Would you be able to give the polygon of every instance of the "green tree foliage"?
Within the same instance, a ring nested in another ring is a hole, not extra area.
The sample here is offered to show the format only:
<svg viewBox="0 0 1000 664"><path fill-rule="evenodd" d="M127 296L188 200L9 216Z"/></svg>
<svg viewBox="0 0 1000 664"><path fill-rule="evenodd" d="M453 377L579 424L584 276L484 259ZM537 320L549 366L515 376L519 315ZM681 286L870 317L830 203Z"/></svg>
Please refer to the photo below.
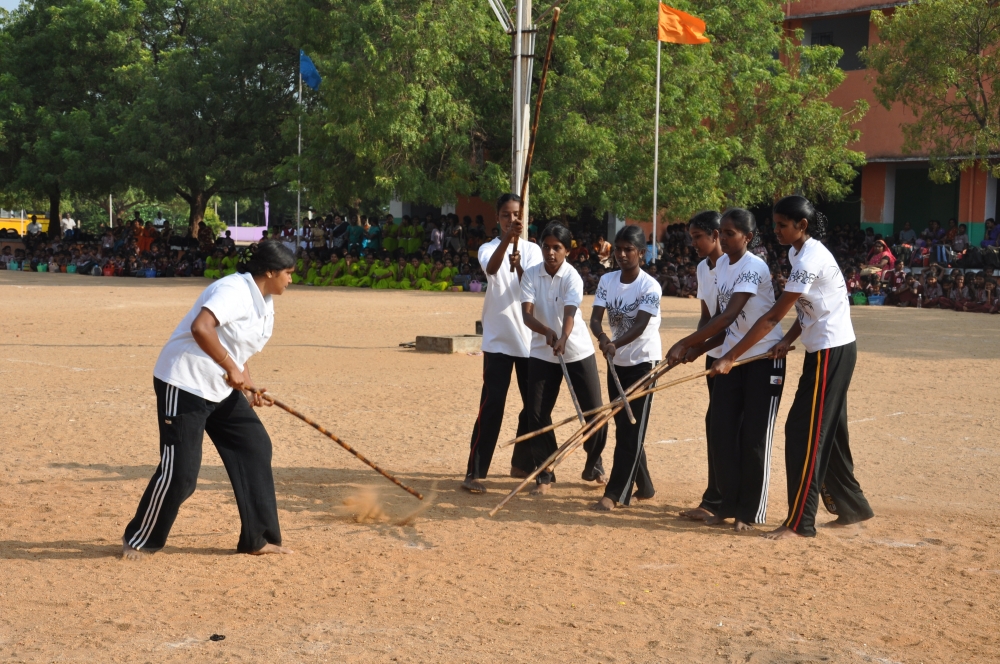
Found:
<svg viewBox="0 0 1000 664"><path fill-rule="evenodd" d="M915 119L903 126L905 152L930 155L932 162L932 176L939 181L949 181L961 170L978 163L1000 176L1000 67L1000 3L995 0L925 0L896 10L891 16L875 11L872 17L878 27L881 41L867 50L866 61L877 73L875 92L877 99L887 108L898 101L914 113Z"/></svg>
<svg viewBox="0 0 1000 664"><path fill-rule="evenodd" d="M297 50L289 45L284 35L283 4L277 0L153 0L147 4L141 34L143 57L124 73L135 96L122 120L119 138L127 152L135 183L154 197L179 196L188 203L192 232L196 232L210 198L215 194L265 190L276 185L274 171L283 157L292 153L294 144L282 135L281 126L294 111L294 82L297 69Z"/></svg>
<svg viewBox="0 0 1000 664"><path fill-rule="evenodd" d="M500 30L486 4L472 8L455 0L333 0L318 6L302 0L300 21L315 37L309 48L326 79L318 94L307 96L303 179L314 196L341 203L362 199L386 199L394 193L404 199L440 203L474 191L488 198L508 188L510 143L510 39ZM778 0L693 0L679 5L706 19L713 42L703 46L664 45L662 67L660 204L671 216L683 216L699 208L758 203L794 191L835 199L845 194L863 157L846 147L859 136L850 126L865 110L863 103L844 112L824 100L845 76L835 65L841 51L832 47L802 47L781 29L782 5ZM631 215L648 214L651 208L657 2L651 0L574 0L563 12L540 127L532 183L533 206L544 214L575 212L585 205Z"/></svg>
<svg viewBox="0 0 1000 664"><path fill-rule="evenodd" d="M107 192L120 177L114 146L121 91L116 75L120 67L136 59L137 45L131 38L139 19L138 4L124 0L36 0L0 17L0 132L0 187L11 193L49 199L49 219L58 219L61 199L68 190L86 194L100 190ZM51 226L57 233L58 223Z"/></svg>

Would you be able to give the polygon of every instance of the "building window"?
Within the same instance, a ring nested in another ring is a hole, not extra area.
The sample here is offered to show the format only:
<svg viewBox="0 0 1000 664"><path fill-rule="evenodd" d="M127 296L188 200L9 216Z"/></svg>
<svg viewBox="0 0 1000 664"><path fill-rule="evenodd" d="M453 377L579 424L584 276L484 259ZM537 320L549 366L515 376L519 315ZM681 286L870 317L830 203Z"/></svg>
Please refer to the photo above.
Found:
<svg viewBox="0 0 1000 664"><path fill-rule="evenodd" d="M870 19L868 13L812 20L804 22L803 27L805 34L804 43L809 45L826 46L835 46L843 49L843 54L838 64L841 69L846 71L866 69L858 53L868 46L869 26Z"/></svg>

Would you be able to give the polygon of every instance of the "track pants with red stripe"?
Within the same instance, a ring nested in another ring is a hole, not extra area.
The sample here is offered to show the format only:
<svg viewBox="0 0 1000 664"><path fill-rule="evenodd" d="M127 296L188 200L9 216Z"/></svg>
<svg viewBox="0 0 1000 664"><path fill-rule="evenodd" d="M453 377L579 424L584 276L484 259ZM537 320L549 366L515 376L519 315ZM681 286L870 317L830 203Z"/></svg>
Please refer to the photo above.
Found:
<svg viewBox="0 0 1000 664"><path fill-rule="evenodd" d="M783 525L804 536L816 536L815 521L821 491L825 492L842 525L870 519L874 514L855 477L849 442L847 411L847 395L857 358L856 342L847 345L806 354L801 378L787 419L785 455L788 489L789 513Z"/></svg>

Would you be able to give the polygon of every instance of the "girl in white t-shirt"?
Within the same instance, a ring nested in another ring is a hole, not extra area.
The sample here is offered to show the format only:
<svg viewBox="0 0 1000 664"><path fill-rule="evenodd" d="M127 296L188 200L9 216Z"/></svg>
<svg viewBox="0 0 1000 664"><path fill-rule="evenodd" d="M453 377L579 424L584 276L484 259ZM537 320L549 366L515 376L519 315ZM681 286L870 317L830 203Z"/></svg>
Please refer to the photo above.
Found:
<svg viewBox="0 0 1000 664"><path fill-rule="evenodd" d="M292 553L282 546L271 465L272 447L270 438L251 406L271 405L254 391L247 360L262 349L272 334L274 312L271 296L282 294L290 282L295 261L293 253L278 242L254 244L242 257L236 274L222 278L206 288L163 347L154 368L154 390L156 395L161 459L124 534L122 555L133 560L163 548L180 506L195 490L201 462L203 437L206 432L219 452L232 484L242 524L237 551L251 554Z"/></svg>
<svg viewBox="0 0 1000 664"><path fill-rule="evenodd" d="M709 428L712 472L720 493L702 502L702 508L712 514L703 519L706 524L715 525L728 518L735 519L734 529L738 531L752 529L752 524L765 522L770 470L770 457L774 426L783 388L785 370L783 359L761 359L740 366L728 374L715 377L711 399L711 420ZM701 329L676 343L668 353L667 360L673 365L690 359L690 350L714 344L709 340L724 331L721 348L723 354L737 344L756 322L775 303L768 265L751 251L760 241L754 216L747 210L735 208L727 211L721 218L720 244L724 253L715 265L719 313ZM740 359L765 353L782 338L779 327L771 330L767 336L738 357Z"/></svg>
<svg viewBox="0 0 1000 664"><path fill-rule="evenodd" d="M706 211L698 214L690 219L686 236L702 260L697 266L697 296L701 303L701 316L696 329L702 329L718 311L718 293L715 270L717 262L723 254L719 238L721 214L715 211ZM706 505L718 503L720 496L711 461L712 455L710 428L711 412L711 394L715 378L707 375L706 380L710 398L709 407L705 417L706 437L708 444L708 483L699 507L681 512L680 516L701 521L714 515L706 509ZM707 341L704 347L694 347L689 350L685 362L692 362L702 353L706 354L706 371L721 354L719 347L707 349L712 343Z"/></svg>
<svg viewBox="0 0 1000 664"><path fill-rule="evenodd" d="M598 340L601 353L614 364L622 386L625 390L652 370L662 353L659 331L661 286L653 277L640 269L647 242L640 227L626 225L616 235L614 255L621 270L603 274L597 288L589 327ZM604 496L593 508L600 511L609 511L619 504L629 505L632 498L651 499L655 492L647 467L643 443L653 395L629 402L638 422L632 425L623 409L616 416L616 445L613 465ZM619 398L613 379L608 378L608 394L611 399ZM602 322L606 311L613 338L604 332ZM632 495L633 484L638 491Z"/></svg>
<svg viewBox="0 0 1000 664"><path fill-rule="evenodd" d="M526 403L531 431L551 425L551 416L564 378L558 356L562 354L573 390L583 411L590 411L603 405L594 348L580 311L584 293L583 282L578 272L565 260L572 242L572 235L566 227L553 222L543 229L540 239L543 262L525 270L520 283L523 322L533 332L529 354L529 399ZM606 443L607 429L605 425L584 443L587 458L582 479L605 484L601 455ZM557 448L554 431L533 437L530 444L535 467L540 467ZM537 477L533 494L544 494L555 480L554 473L544 470Z"/></svg>
<svg viewBox="0 0 1000 664"><path fill-rule="evenodd" d="M870 519L874 514L853 473L853 462L849 444L846 396L856 363L857 353L845 280L833 256L819 240L825 232L826 218L804 197L790 196L780 200L773 209L776 236L781 245L788 246L791 271L783 294L734 347L713 364L713 373L728 374L735 360L767 336L794 305L798 318L781 341L772 347L771 354L775 359L784 358L792 342L800 337L806 351L803 371L785 427L789 514L781 527L766 535L770 540L815 535L815 519L821 492L830 511L837 514L836 524L845 525Z"/></svg>

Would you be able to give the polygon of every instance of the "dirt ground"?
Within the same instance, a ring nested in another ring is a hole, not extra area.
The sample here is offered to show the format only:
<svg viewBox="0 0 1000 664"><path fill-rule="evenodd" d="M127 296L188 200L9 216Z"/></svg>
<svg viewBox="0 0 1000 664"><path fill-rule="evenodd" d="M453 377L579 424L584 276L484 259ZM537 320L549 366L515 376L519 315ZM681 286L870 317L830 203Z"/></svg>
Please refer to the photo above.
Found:
<svg viewBox="0 0 1000 664"><path fill-rule="evenodd" d="M878 517L846 530L823 528L813 540L776 542L679 520L675 513L698 502L706 477L704 425L707 391L700 379L657 395L646 443L657 499L603 516L587 510L600 493L578 479L584 457L570 457L548 497L517 497L494 519L486 514L516 482L508 477L509 449L497 452L486 497L459 491L480 390L481 356L420 354L397 346L419 334L471 333L481 310L481 295L294 288L276 300L276 331L265 351L250 363L258 383L315 418L417 489L438 492L431 508L409 526L392 525L418 503L310 428L275 407L261 414L274 442L274 466L283 536L296 555L258 558L234 554L240 524L228 480L214 447L207 443L197 493L183 506L165 550L140 563L120 560L120 537L158 460L152 368L162 344L207 282L200 279L142 280L0 272L0 433L0 660L366 662L989 662L1000 660L998 635L1000 443L997 434L1000 318L977 314L868 307L853 310L861 352L850 395L851 434L857 474ZM697 302L664 300L663 347L695 327ZM786 514L783 435L775 436L768 524L777 525ZM784 421L801 368L801 352L791 357L779 421ZM352 511L377 504L389 521L358 522ZM518 399L512 390L502 437L513 434ZM564 391L555 414L569 416L572 406Z"/></svg>

